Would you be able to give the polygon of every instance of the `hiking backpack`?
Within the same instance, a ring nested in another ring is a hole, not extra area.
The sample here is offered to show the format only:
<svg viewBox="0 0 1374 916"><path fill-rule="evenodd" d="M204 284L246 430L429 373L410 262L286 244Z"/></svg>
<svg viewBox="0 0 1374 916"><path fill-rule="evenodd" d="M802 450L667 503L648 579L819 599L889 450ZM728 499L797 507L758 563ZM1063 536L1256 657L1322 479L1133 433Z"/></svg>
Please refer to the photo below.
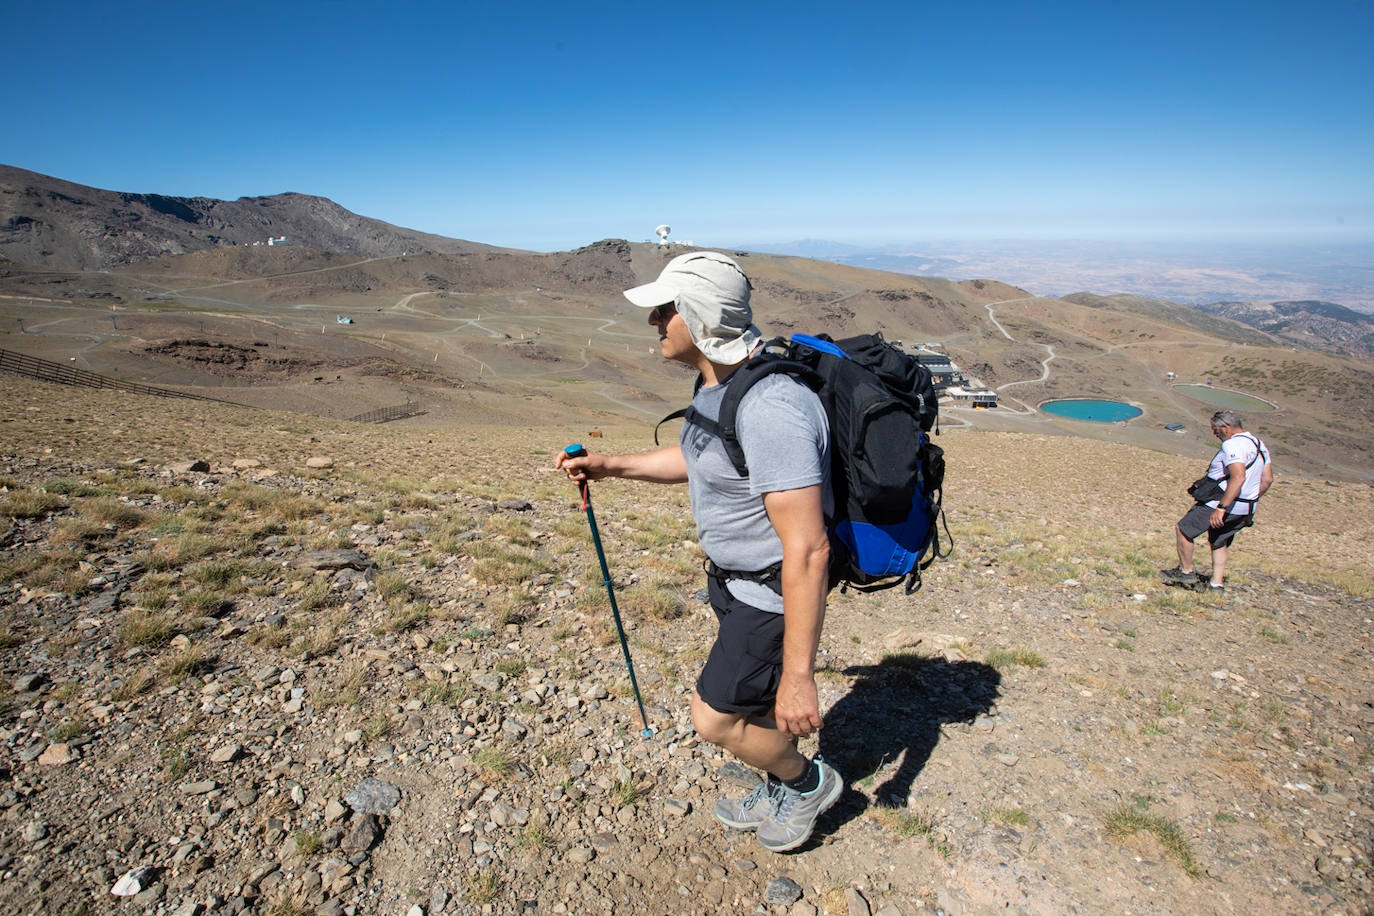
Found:
<svg viewBox="0 0 1374 916"><path fill-rule="evenodd" d="M908 595L921 587L921 571L941 554L936 523L942 519L943 450L929 440L932 429L938 434L936 397L929 369L875 333L836 341L826 335L796 335L769 341L732 374L715 424L689 407L671 414L659 423L681 417L720 439L737 473L749 476L735 424L739 404L753 385L777 371L793 375L817 392L829 421L833 517L826 520L831 543L830 588L840 583L865 592L904 584ZM711 573L779 586L780 564L763 571L722 571L711 564Z"/></svg>

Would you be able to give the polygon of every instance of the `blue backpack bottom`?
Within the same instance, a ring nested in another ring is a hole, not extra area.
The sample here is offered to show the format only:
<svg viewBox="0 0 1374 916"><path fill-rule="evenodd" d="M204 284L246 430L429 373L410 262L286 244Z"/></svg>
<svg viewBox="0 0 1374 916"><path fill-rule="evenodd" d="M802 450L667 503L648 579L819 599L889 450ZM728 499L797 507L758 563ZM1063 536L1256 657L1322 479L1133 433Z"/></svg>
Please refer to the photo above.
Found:
<svg viewBox="0 0 1374 916"><path fill-rule="evenodd" d="M850 519L843 520L834 528L833 535L849 553L851 567L874 580L895 576L905 576L913 571L930 546L934 530L933 507L928 497L918 490L914 495L910 513L901 521L893 524L881 525Z"/></svg>

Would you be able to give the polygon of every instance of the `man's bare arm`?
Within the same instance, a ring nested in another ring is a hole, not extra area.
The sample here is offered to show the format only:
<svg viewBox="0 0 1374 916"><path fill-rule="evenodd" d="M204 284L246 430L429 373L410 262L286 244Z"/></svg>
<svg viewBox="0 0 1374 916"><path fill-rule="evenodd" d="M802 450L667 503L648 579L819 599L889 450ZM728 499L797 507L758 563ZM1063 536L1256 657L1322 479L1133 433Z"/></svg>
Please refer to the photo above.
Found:
<svg viewBox="0 0 1374 916"><path fill-rule="evenodd" d="M1246 477L1245 465L1238 461L1227 466L1228 480L1226 489L1219 501L1219 505L1233 506L1244 484ZM1210 527L1217 528L1224 524L1227 512L1219 507L1213 510L1209 523Z"/></svg>
<svg viewBox="0 0 1374 916"><path fill-rule="evenodd" d="M829 544L822 511L821 490L819 485L765 494L764 503L772 525L782 544L782 593L784 608L783 664L773 717L780 732L792 738L805 737L820 728L820 718L814 667L824 618L829 566Z"/></svg>
<svg viewBox="0 0 1374 916"><path fill-rule="evenodd" d="M660 483L684 483L687 479L686 466L680 446L675 445L645 453L618 455L607 455L590 453L574 458L561 451L555 461L555 466L564 470L573 481L596 480L612 477Z"/></svg>

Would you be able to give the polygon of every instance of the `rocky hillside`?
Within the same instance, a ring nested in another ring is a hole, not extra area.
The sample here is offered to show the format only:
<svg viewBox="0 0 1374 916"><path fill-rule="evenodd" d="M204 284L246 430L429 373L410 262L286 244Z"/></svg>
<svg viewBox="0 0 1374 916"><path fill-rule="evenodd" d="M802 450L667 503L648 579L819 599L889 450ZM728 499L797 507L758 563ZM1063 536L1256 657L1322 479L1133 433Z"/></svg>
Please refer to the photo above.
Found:
<svg viewBox="0 0 1374 916"><path fill-rule="evenodd" d="M1370 765L1374 758L1370 643L1369 490L1284 477L1233 553L1226 597L1163 588L1155 570L1172 562L1171 525L1195 462L1150 453L1155 473L1118 480L1114 500L1101 500L1095 480L1062 468L1136 465L1143 453L1128 446L1049 436L947 431L946 507L956 547L916 595L833 595L819 661L825 724L817 748L847 777L848 790L801 851L775 856L710 817L719 794L743 794L755 777L694 736L687 696L713 626L682 489L610 481L594 488L597 512L654 737L644 740L579 502L550 460L577 428L388 428L0 379L0 645L0 913L294 914L766 913L770 916L914 916L925 913L1364 913L1372 904ZM613 452L647 446L647 423L593 440ZM1316 536L1323 544L1319 563L1293 547Z"/></svg>
<svg viewBox="0 0 1374 916"><path fill-rule="evenodd" d="M482 245L419 232L355 214L326 199L295 192L227 201L97 189L0 164L0 257L28 264L68 269L99 270L156 257L230 246L265 244L269 238L286 238L289 243L320 250L375 258L421 252L451 253L498 250Z"/></svg>
<svg viewBox="0 0 1374 916"><path fill-rule="evenodd" d="M1304 346L1329 349L1366 358L1374 356L1374 318L1334 303L1308 300L1304 301L1244 302L1224 302L1196 306L1200 310L1235 320Z"/></svg>

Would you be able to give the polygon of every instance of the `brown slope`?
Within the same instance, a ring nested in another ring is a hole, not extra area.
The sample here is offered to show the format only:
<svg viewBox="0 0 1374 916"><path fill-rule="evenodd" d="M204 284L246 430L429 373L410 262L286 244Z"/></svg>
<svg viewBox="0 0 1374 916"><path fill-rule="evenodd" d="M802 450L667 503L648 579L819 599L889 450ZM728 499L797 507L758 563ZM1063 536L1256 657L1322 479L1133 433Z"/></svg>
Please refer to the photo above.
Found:
<svg viewBox="0 0 1374 916"><path fill-rule="evenodd" d="M423 399L429 412L414 424L467 420L480 403L486 417L527 418L532 409L601 422L611 416L653 424L690 392L691 374L655 355L654 333L619 291L656 276L668 259L686 249L609 239L569 252L546 254L502 250L373 258L288 247L224 248L141 262L107 273L0 266L0 329L3 347L151 385L179 384L266 390L251 402L339 417L345 389L369 371L396 380L389 388L368 374L367 408ZM1206 457L1214 446L1205 433L1212 406L1175 389L1174 381L1209 381L1272 401L1280 409L1247 418L1271 446L1285 475L1300 470L1334 479L1369 479L1374 377L1369 361L1292 347L1238 323L1186 309L1120 297L1064 300L1042 299L994 281L944 281L791 257L734 252L754 282L757 320L766 335L826 331L837 337L876 329L907 344L941 341L957 363L1000 392L1005 411L947 411L948 424L1134 441L1148 447ZM1101 397L1131 401L1145 412L1126 427L1055 419L1031 409L1053 397ZM256 350L259 364L281 367L270 380L243 369L232 378L201 371L190 346L156 350L168 340L202 339ZM1164 430L1172 422L1186 425L1182 436Z"/></svg>
<svg viewBox="0 0 1374 916"><path fill-rule="evenodd" d="M1244 322L1233 320L1229 316L1211 309L1202 310L1166 301L1123 294L1104 296L1083 292L1063 297L1063 301L1106 311L1112 311L1137 315L1152 321L1161 319L1197 330L1211 336L1251 344L1271 344L1276 341L1274 337Z"/></svg>

